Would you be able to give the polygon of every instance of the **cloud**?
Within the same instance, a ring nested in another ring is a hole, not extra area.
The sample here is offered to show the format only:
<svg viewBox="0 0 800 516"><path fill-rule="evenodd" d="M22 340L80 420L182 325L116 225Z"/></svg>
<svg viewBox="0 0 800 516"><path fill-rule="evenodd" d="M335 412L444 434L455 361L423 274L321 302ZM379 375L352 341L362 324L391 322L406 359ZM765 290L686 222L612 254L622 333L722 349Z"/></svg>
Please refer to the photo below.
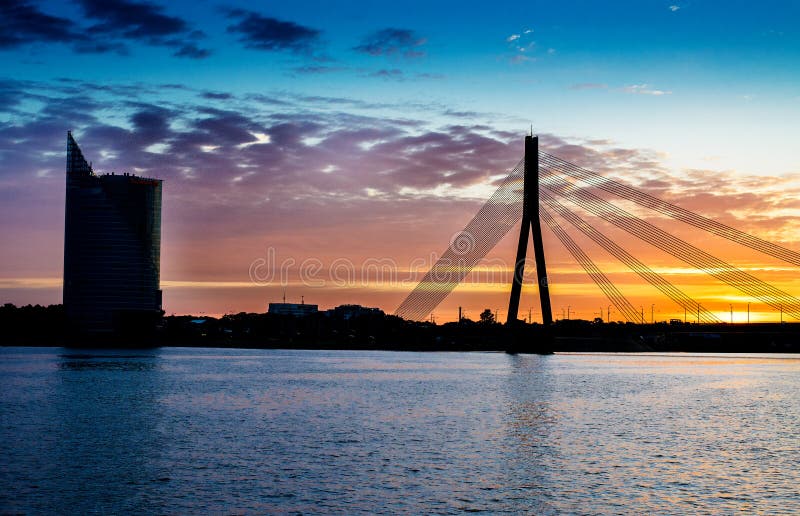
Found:
<svg viewBox="0 0 800 516"><path fill-rule="evenodd" d="M382 69L375 71L368 74L369 77L373 77L400 81L405 80L405 76L402 70L396 69Z"/></svg>
<svg viewBox="0 0 800 516"><path fill-rule="evenodd" d="M224 92L217 92L207 91L201 93L201 97L210 100L228 100L234 97L232 94Z"/></svg>
<svg viewBox="0 0 800 516"><path fill-rule="evenodd" d="M292 72L296 74L308 75L327 74L341 72L348 70L348 67L340 66L311 65L309 66L301 66L292 68Z"/></svg>
<svg viewBox="0 0 800 516"><path fill-rule="evenodd" d="M365 37L359 45L353 48L354 50L374 56L391 56L400 55L406 58L416 58L424 56L425 52L419 49L428 41L411 30L394 28L387 28L372 33Z"/></svg>
<svg viewBox="0 0 800 516"><path fill-rule="evenodd" d="M118 38L159 46L174 48L174 56L198 59L210 56L210 51L197 46L196 41L205 37L202 32L191 29L186 21L180 18L163 14L163 7L147 2L139 2L128 0L79 0L87 17L97 21L86 30L95 36L101 35L113 41Z"/></svg>
<svg viewBox="0 0 800 516"><path fill-rule="evenodd" d="M163 14L161 7L148 3L123 0L81 0L80 4L87 19L95 22L88 26L81 26L70 20L45 13L30 3L24 1L2 6L3 15L0 19L0 49L11 48L34 43L61 43L71 45L74 50L80 53L97 53L116 52L124 55L129 52L126 42L134 41L138 43L172 48L174 56L198 59L209 56L211 51L199 47L196 42L204 37L203 33L191 29L183 19Z"/></svg>
<svg viewBox="0 0 800 516"><path fill-rule="evenodd" d="M269 51L289 51L299 53L308 53L314 50L314 47L318 42L321 31L289 21L285 21L265 16L255 12L238 9L227 10L228 18L237 21L227 27L227 32L239 35L239 40L246 48Z"/></svg>
<svg viewBox="0 0 800 516"><path fill-rule="evenodd" d="M525 29L518 33L514 33L507 37L505 40L508 45L511 55L506 56L509 61L513 64L517 64L536 61L538 58L532 55L537 47L536 42L532 39L533 29ZM551 48L546 51L550 55L554 54L555 50Z"/></svg>
<svg viewBox="0 0 800 516"><path fill-rule="evenodd" d="M653 89L647 84L636 84L623 87L622 90L625 93L643 95L647 95L658 96L669 95L673 92L663 90Z"/></svg>
<svg viewBox="0 0 800 516"><path fill-rule="evenodd" d="M671 5L668 7L670 11L675 12L679 10L680 10L680 6L676 5Z"/></svg>
<svg viewBox="0 0 800 516"><path fill-rule="evenodd" d="M529 62L533 62L537 60L535 57L522 54L518 54L510 57L510 62L514 64Z"/></svg>
<svg viewBox="0 0 800 516"><path fill-rule="evenodd" d="M118 84L94 88L80 81L37 82L0 80L0 102L15 110L12 123L0 124L0 201L0 241L26 241L23 247L0 248L5 275L60 276L62 258L52 251L63 238L64 136L70 126L97 172L132 172L164 179L163 279L174 280L246 282L250 263L272 245L281 258L315 255L327 263L337 257L390 256L404 266L414 257L440 251L492 193L494 184L521 158L521 136L472 121L487 115L449 109L448 123L430 122L430 113L442 114L448 107L433 104L391 105L337 97L307 96L284 92L249 95L184 88L180 102L171 102L162 85ZM747 177L730 171L668 170L656 151L624 147L606 140L572 140L542 133L542 150L748 231L789 241L799 234L790 210L800 210L798 187L777 179ZM177 301L170 287L166 289L168 311L208 310L208 303L222 303L219 292ZM570 257L546 234L546 246L560 270L575 273ZM223 309L260 309L265 294L261 290L251 303L229 293ZM620 244L652 259L653 253L622 236ZM401 292L375 303L392 310L402 298ZM516 241L497 250L504 259L513 259ZM376 293L365 292L358 302L371 303ZM563 286L567 273L552 272ZM343 301L332 294L330 303Z"/></svg>
<svg viewBox="0 0 800 516"><path fill-rule="evenodd" d="M88 39L78 32L71 20L47 14L43 12L29 2L23 1L3 1L0 5L2 9L2 16L0 16L0 49L13 48L34 42L57 43L69 43L84 42Z"/></svg>

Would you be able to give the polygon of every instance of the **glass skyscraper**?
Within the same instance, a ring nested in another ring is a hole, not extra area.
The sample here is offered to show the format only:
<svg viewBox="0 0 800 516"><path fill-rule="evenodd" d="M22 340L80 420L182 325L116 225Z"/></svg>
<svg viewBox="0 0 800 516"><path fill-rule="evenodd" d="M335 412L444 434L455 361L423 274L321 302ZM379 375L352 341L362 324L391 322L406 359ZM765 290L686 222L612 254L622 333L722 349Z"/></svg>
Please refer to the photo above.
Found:
<svg viewBox="0 0 800 516"><path fill-rule="evenodd" d="M80 333L139 332L152 328L161 316L160 259L162 181L129 174L95 174L69 131L67 137L66 190L63 300L66 314L72 329Z"/></svg>

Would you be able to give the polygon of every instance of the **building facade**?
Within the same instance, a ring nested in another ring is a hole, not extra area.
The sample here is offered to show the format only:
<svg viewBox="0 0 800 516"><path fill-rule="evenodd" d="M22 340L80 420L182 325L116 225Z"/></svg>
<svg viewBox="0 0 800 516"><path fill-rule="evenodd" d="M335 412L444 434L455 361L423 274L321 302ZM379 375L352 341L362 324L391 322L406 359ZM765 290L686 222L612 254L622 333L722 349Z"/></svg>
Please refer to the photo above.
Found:
<svg viewBox="0 0 800 516"><path fill-rule="evenodd" d="M268 314L285 315L297 317L303 317L318 313L318 305L314 304L304 304L288 303L282 302L284 303L269 303L268 308Z"/></svg>
<svg viewBox="0 0 800 516"><path fill-rule="evenodd" d="M80 333L100 333L131 330L141 331L154 324L161 317L160 260L162 181L128 174L110 174L96 175L69 132L67 138L66 191L63 301L66 315L72 328Z"/></svg>

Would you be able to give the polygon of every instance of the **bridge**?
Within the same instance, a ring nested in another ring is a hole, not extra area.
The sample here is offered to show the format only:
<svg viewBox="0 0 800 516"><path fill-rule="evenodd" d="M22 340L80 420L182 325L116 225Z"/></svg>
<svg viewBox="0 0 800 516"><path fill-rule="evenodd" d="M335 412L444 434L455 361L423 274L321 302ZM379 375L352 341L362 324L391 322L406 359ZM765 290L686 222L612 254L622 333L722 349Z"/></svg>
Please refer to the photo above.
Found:
<svg viewBox="0 0 800 516"><path fill-rule="evenodd" d="M594 226L574 210L578 208L734 288L743 294L800 321L800 300L718 257L635 215L599 194L625 201L795 266L800 266L800 253L741 231L656 197L617 180L606 177L539 149L538 137L531 134L525 138L525 155L502 181L497 189L460 233L455 236L439 259L396 310L395 315L412 320L424 320L497 244L503 237L520 223L520 232L510 291L507 324L516 324L529 238L531 234L543 325L552 325L552 314L542 235L542 222L551 231L616 309L630 323L645 323L643 316L564 228L566 224L580 232L677 305L704 323L722 323L717 316Z"/></svg>

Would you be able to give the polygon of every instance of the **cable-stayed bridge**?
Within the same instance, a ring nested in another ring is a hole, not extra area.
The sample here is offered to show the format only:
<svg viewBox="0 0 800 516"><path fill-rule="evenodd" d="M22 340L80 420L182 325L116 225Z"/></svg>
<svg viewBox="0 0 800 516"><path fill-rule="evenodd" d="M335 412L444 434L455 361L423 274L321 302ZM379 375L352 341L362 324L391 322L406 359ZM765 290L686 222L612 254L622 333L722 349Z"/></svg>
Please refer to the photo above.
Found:
<svg viewBox="0 0 800 516"><path fill-rule="evenodd" d="M564 229L565 225L573 227L687 312L696 315L698 322L713 323L722 322L718 317L578 214L576 207L734 288L746 296L800 321L800 300L786 292L654 225L597 194L601 192L759 252L795 266L800 266L800 253L791 250L703 216L635 188L539 150L537 137L531 135L525 138L525 155L461 232L457 234L440 258L394 313L406 319L421 320L427 317L507 233L520 223L520 233L509 302L507 323L516 323L529 235L533 236L533 246L543 323L547 325L553 323L541 228L542 223L547 226L623 317L630 322L644 322L641 314L581 247Z"/></svg>

